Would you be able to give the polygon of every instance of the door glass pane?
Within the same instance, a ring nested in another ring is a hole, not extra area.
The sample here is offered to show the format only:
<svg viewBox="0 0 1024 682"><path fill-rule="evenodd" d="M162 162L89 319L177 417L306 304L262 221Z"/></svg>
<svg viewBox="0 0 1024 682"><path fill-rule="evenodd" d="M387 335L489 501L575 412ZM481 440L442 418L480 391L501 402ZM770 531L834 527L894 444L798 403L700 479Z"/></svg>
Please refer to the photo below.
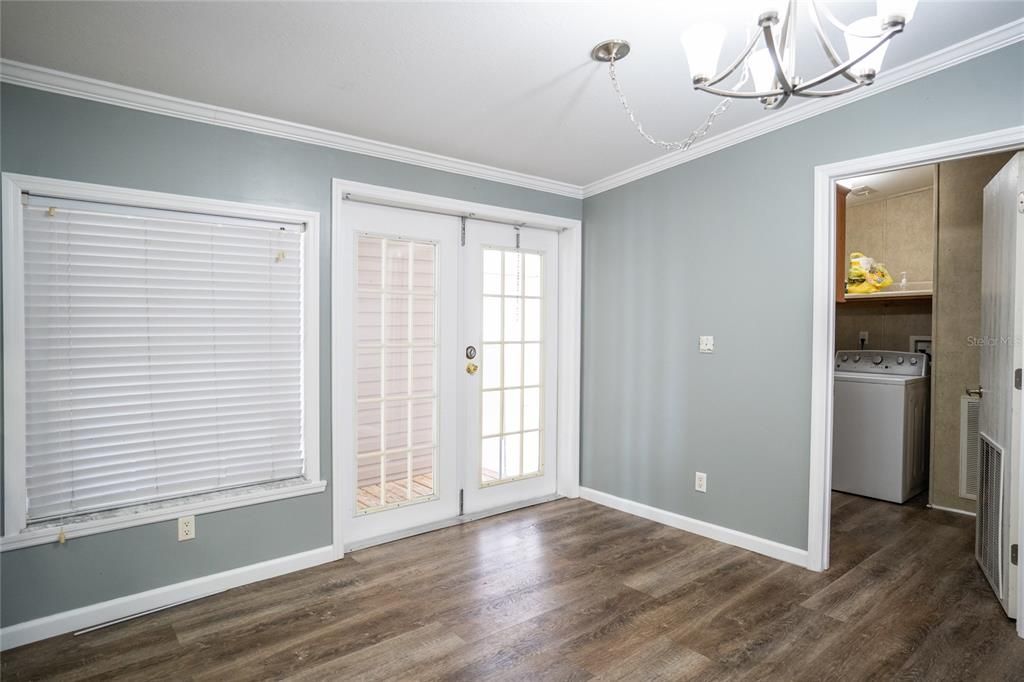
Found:
<svg viewBox="0 0 1024 682"><path fill-rule="evenodd" d="M537 297L541 296L541 275L540 271L541 263L541 258L539 254L527 253L524 256L524 294L529 297Z"/></svg>
<svg viewBox="0 0 1024 682"><path fill-rule="evenodd" d="M355 361L358 434L357 439L356 510L362 514L434 497L437 461L437 302L436 295L437 255L435 244L367 235L360 237L357 244L356 347Z"/></svg>
<svg viewBox="0 0 1024 682"><path fill-rule="evenodd" d="M499 471L501 467L501 437L492 437L490 438L483 438L482 442L481 457L481 471L482 483L496 482L501 480L501 475Z"/></svg>
<svg viewBox="0 0 1024 682"><path fill-rule="evenodd" d="M516 343L506 343L504 347L503 384L507 388L514 388L522 385L522 344Z"/></svg>
<svg viewBox="0 0 1024 682"><path fill-rule="evenodd" d="M540 382L540 343L528 343L524 345L523 374L524 385L529 386L537 386Z"/></svg>
<svg viewBox="0 0 1024 682"><path fill-rule="evenodd" d="M543 454L541 450L543 423L541 404L541 360L543 341L542 293L543 257L539 254L507 249L484 248L483 253L484 287L482 306L483 339L481 397L481 486L543 473Z"/></svg>
<svg viewBox="0 0 1024 682"><path fill-rule="evenodd" d="M483 348L481 367L482 365L482 388L485 389L497 388L501 386L502 344L485 344Z"/></svg>
<svg viewBox="0 0 1024 682"><path fill-rule="evenodd" d="M540 446L539 441L539 432L535 431L532 431L523 433L522 442L523 457L522 460L522 475L534 474L538 472L540 467L539 450Z"/></svg>
<svg viewBox="0 0 1024 682"><path fill-rule="evenodd" d="M485 250L484 254L482 275L483 295L501 295L501 282L502 270L501 253L493 250Z"/></svg>
<svg viewBox="0 0 1024 682"><path fill-rule="evenodd" d="M385 490L384 504L396 504L410 500L409 488L411 480L408 474L411 453L395 453L386 455L386 470L387 484Z"/></svg>
<svg viewBox="0 0 1024 682"><path fill-rule="evenodd" d="M494 435L500 435L501 427L501 391L484 391L482 405L482 436L486 437Z"/></svg>
<svg viewBox="0 0 1024 682"><path fill-rule="evenodd" d="M523 407L522 411L523 427L524 430L534 430L540 427L541 402L540 399L540 389L536 387L531 388L527 388L523 390Z"/></svg>
<svg viewBox="0 0 1024 682"><path fill-rule="evenodd" d="M482 340L485 342L501 340L501 327L502 323L501 314L501 297L495 297L485 296L483 302L483 307L482 320L483 324L482 333Z"/></svg>

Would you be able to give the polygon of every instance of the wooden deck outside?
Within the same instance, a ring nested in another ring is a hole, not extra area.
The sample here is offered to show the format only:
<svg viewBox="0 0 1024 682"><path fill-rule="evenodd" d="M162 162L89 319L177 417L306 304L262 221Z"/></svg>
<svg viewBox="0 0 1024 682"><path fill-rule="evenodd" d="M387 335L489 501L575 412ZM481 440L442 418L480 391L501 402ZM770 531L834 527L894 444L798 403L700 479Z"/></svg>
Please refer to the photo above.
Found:
<svg viewBox="0 0 1024 682"><path fill-rule="evenodd" d="M381 503L381 485L375 484L357 487L357 510L363 511L386 504L394 504L409 500L407 488L404 480L397 480L386 483L385 502ZM432 472L413 476L412 487L412 499L433 495L434 488ZM483 473L484 482L490 482L498 480L498 473L484 468Z"/></svg>

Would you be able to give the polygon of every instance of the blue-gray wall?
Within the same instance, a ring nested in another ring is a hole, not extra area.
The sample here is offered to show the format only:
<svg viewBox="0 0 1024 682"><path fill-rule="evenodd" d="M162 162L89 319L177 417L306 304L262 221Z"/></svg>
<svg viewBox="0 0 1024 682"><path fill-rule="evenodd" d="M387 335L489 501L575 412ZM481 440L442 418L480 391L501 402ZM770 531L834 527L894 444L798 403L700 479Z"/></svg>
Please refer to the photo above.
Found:
<svg viewBox="0 0 1024 682"><path fill-rule="evenodd" d="M582 485L800 548L807 547L807 523L811 362L813 170L818 165L1024 124L1024 44L1019 44L584 200L584 342L582 429ZM697 354L697 335L715 335L715 354ZM708 492L700 495L693 488L695 470L708 473Z"/></svg>
<svg viewBox="0 0 1024 682"><path fill-rule="evenodd" d="M578 219L582 208L579 200L306 144L131 110L4 84L0 95L0 165L3 171L228 200L262 203L318 211L321 216L321 445L321 472L330 480L330 388L330 228L331 180L335 177ZM330 488L325 493L204 515L197 520L197 540L178 544L174 520L71 540L65 545L44 545L0 554L0 574L3 626L217 572L332 544Z"/></svg>

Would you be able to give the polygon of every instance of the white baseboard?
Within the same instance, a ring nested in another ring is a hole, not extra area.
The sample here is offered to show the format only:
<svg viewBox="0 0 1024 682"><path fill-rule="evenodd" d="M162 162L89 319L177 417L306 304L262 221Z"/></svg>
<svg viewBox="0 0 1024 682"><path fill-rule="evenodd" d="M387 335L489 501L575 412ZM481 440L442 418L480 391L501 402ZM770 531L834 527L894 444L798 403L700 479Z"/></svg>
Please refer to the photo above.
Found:
<svg viewBox="0 0 1024 682"><path fill-rule="evenodd" d="M974 517L976 516L976 513L954 508L946 507L929 503L927 506L931 509L947 512L963 515Z"/></svg>
<svg viewBox="0 0 1024 682"><path fill-rule="evenodd" d="M676 528L748 550L803 567L807 567L807 551L739 531L653 507L589 488L580 487L580 497L599 504Z"/></svg>
<svg viewBox="0 0 1024 682"><path fill-rule="evenodd" d="M234 569L63 612L8 626L0 630L0 650L5 650L65 633L76 631L204 597L233 588L326 563L336 559L333 545L319 548Z"/></svg>

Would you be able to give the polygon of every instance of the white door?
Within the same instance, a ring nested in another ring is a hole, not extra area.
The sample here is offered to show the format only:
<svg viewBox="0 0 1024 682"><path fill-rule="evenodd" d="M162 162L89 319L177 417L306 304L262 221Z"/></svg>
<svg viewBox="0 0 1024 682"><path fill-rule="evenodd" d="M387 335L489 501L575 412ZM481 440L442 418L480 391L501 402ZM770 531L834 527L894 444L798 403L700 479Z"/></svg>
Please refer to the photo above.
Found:
<svg viewBox="0 0 1024 682"><path fill-rule="evenodd" d="M1015 617L1017 584L1016 569L1009 560L1010 543L1017 543L1017 462L1020 443L1021 391L1014 384L1014 369L1024 366L1021 338L1024 333L1024 315L1019 308L1024 303L1016 294L1024 283L1024 269L1016 264L1024 235L1024 218L1018 209L1018 198L1024 190L1024 175L1021 170L1024 153L1018 153L990 182L984 189L980 377L983 392L979 414L979 429L982 446L980 465L976 549L978 560L1008 615Z"/></svg>
<svg viewBox="0 0 1024 682"><path fill-rule="evenodd" d="M468 220L463 255L463 355L462 396L465 407L463 475L464 513L473 513L552 495L556 489L557 287L557 233L529 228L513 229L492 223Z"/></svg>
<svg viewBox="0 0 1024 682"><path fill-rule="evenodd" d="M335 406L341 469L333 479L341 486L341 533L346 550L409 534L459 517L554 495L556 487L557 233L468 220L462 245L461 218L420 211L345 201L335 267L343 273L334 304L339 367Z"/></svg>
<svg viewBox="0 0 1024 682"><path fill-rule="evenodd" d="M343 486L343 537L346 548L457 516L459 505L456 418L458 412L457 397L459 226L458 218L367 204L346 203L338 261L333 265L351 271L349 298L336 302L335 311L352 325L339 334L351 333L351 353L336 360L351 366L351 403L334 406L349 415L350 433L343 469L333 479Z"/></svg>

